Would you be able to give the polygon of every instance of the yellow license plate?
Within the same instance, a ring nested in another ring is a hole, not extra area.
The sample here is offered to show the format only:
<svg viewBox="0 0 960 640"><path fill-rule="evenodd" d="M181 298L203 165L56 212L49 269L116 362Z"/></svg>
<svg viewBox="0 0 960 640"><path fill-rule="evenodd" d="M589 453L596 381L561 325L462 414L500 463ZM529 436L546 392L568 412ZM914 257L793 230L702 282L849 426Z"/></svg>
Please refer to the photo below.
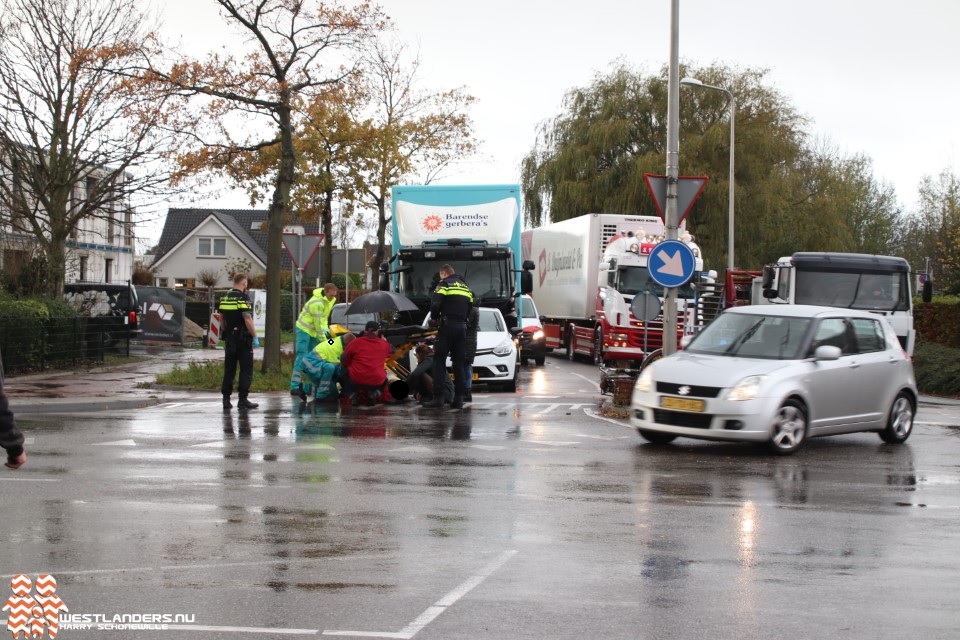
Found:
<svg viewBox="0 0 960 640"><path fill-rule="evenodd" d="M668 409L672 409L695 412L703 412L705 408L705 404L703 400L687 398L669 397L661 397L661 407Z"/></svg>
<svg viewBox="0 0 960 640"><path fill-rule="evenodd" d="M472 381L478 381L479 379L479 374L477 373L473 373L472 376ZM454 375L452 372L448 372L448 374L451 380L454 380Z"/></svg>

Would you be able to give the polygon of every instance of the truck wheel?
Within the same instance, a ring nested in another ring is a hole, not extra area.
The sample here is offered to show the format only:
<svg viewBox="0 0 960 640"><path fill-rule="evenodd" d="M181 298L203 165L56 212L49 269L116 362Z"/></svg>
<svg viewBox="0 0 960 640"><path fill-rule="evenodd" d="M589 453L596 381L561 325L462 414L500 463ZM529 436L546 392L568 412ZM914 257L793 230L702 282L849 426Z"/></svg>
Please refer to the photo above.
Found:
<svg viewBox="0 0 960 640"><path fill-rule="evenodd" d="M594 349L594 364L598 366L602 366L604 361L603 354L603 338L602 329L598 328L595 334Z"/></svg>

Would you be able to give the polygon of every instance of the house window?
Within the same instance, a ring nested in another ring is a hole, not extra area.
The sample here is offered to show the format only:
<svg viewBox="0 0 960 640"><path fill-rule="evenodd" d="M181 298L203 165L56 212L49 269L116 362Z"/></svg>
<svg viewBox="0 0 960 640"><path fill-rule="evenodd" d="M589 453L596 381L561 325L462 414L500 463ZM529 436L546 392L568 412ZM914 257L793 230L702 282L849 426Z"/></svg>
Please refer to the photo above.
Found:
<svg viewBox="0 0 960 640"><path fill-rule="evenodd" d="M160 278L156 278L156 285L157 287L166 288L168 287L168 278L164 277Z"/></svg>
<svg viewBox="0 0 960 640"><path fill-rule="evenodd" d="M79 259L79 281L87 281L87 276L88 258L85 256L81 256Z"/></svg>
<svg viewBox="0 0 960 640"><path fill-rule="evenodd" d="M112 282L111 276L112 278L113 266L113 259L105 259L105 269L104 282Z"/></svg>
<svg viewBox="0 0 960 640"><path fill-rule="evenodd" d="M226 238L206 237L198 237L198 256L203 257L226 257Z"/></svg>

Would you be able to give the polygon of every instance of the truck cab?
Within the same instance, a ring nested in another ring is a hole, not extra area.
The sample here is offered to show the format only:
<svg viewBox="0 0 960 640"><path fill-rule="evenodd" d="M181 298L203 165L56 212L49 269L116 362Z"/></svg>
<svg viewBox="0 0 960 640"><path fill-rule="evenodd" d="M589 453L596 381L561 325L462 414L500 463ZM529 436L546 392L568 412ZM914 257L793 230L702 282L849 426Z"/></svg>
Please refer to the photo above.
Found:
<svg viewBox="0 0 960 640"><path fill-rule="evenodd" d="M912 354L915 340L910 272L910 265L904 258L866 254L819 252L797 252L791 256L781 257L775 264L765 266L762 277L755 282L754 303L784 304L804 304L865 310L884 316L894 329L903 348L908 354Z"/></svg>

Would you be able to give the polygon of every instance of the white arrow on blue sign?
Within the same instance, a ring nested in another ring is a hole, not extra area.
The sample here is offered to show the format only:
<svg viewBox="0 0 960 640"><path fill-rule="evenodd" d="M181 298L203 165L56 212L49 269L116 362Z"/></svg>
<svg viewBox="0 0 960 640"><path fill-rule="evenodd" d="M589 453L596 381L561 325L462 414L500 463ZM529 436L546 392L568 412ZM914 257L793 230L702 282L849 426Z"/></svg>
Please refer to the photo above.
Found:
<svg viewBox="0 0 960 640"><path fill-rule="evenodd" d="M685 243L675 240L667 240L656 245L649 255L648 266L650 277L658 284L667 288L676 288L684 285L693 278L696 262L693 252Z"/></svg>

